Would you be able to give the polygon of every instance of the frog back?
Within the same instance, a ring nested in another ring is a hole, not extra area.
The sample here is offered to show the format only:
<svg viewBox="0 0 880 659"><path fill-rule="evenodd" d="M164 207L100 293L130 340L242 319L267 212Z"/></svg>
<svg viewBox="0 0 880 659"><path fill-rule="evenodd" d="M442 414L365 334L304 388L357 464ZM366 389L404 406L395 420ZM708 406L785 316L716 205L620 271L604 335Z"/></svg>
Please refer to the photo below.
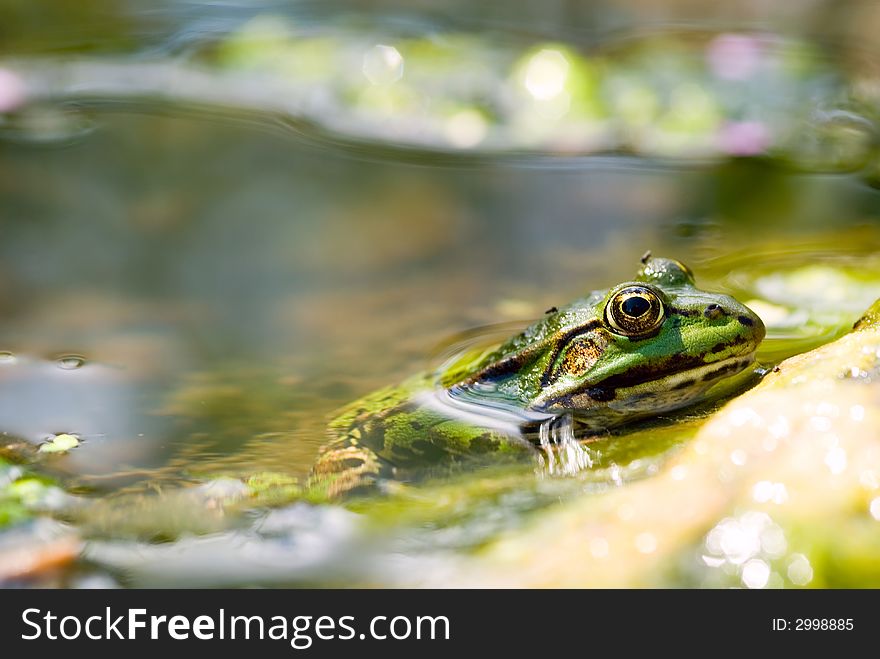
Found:
<svg viewBox="0 0 880 659"><path fill-rule="evenodd" d="M463 420L439 405L429 404L436 396L437 374L425 373L413 377L398 385L378 390L341 409L328 425L329 441L321 451L310 476L309 489L319 496L334 498L351 494L365 494L376 490L383 482L409 480L431 471L431 467L442 464L447 468L491 454L530 452L521 442L512 441L509 433Z"/></svg>

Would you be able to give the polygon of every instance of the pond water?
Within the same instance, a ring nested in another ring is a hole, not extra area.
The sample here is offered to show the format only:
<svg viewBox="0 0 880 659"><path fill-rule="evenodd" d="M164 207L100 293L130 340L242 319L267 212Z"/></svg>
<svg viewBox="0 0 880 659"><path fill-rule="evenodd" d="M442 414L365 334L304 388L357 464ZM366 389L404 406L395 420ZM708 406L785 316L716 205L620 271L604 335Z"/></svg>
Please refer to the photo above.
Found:
<svg viewBox="0 0 880 659"><path fill-rule="evenodd" d="M197 585L400 583L423 568L449 569L447 559L520 525L555 502L648 476L694 429L700 418L688 414L593 448L591 472L576 479L552 478L530 465L435 483L428 498L333 507L252 505L223 519L202 515L206 499L253 473L303 479L325 440L327 421L340 406L437 363L476 335L521 328L549 308L632 277L644 251L687 262L704 288L729 292L754 307L769 327L758 360L766 367L844 334L880 291L880 241L875 61L858 40L856 8L819 38L811 32L822 10L800 16L731 14L680 28L674 14L694 8L625 2L612 13L606 5L526 4L515 18L491 4L481 12L462 2L454 20L429 1L410 11L375 2L368 13L335 3L336 12L307 3L109 3L96 0L34 16L31 3L8 2L0 61L0 351L0 423L3 463L17 463L54 482L90 512L58 514L86 543L81 557L48 580L73 587L89 579L134 586L186 583ZM40 455L36 449L57 434L74 434L80 445L57 455ZM375 528L392 529L393 543L379 541ZM127 529L132 505L143 515ZM229 532L243 543L230 551ZM197 504L180 493L199 491Z"/></svg>

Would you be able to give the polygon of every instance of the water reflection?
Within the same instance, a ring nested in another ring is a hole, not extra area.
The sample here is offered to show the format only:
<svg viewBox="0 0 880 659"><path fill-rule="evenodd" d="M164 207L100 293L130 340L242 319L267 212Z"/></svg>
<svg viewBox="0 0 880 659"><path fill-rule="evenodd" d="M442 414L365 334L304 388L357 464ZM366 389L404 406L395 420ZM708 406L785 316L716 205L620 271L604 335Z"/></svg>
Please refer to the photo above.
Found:
<svg viewBox="0 0 880 659"><path fill-rule="evenodd" d="M855 171L867 167L876 149L875 119L861 85L849 80L831 57L812 44L767 33L716 33L694 30L609 41L586 51L575 43L501 39L478 33L430 30L421 35L378 22L369 32L340 20L308 28L283 15L263 14L230 28L229 33L191 34L194 43L172 57L158 55L130 59L11 60L0 79L0 93L5 88L4 132L11 137L46 140L75 134L54 125L67 114L52 110L43 101L71 100L86 104L96 99L143 102L155 99L225 112L239 110L272 125L282 116L301 132L318 132L317 138L358 144L365 140L390 146L443 151L477 150L486 153L582 155L615 152L683 159L772 155L806 169L820 171ZM27 105L15 81L26 81L32 103Z"/></svg>
<svg viewBox="0 0 880 659"><path fill-rule="evenodd" d="M44 465L51 472L88 477L126 479L128 469L153 467L160 458L156 453L157 444L167 437L168 421L152 416L150 400L156 396L150 389L156 383L140 382L126 375L125 371L104 365L84 364L81 357L65 357L60 363L18 355L14 364L5 364L0 372L0 421L8 447L25 442L16 452L27 456L35 448L50 461Z"/></svg>

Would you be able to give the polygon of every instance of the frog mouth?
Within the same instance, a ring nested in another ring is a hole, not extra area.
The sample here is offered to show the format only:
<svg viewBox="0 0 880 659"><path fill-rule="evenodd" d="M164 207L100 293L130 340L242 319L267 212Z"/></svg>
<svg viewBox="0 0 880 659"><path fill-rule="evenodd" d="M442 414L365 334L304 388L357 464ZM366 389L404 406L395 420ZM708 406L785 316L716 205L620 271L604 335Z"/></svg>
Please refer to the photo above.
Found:
<svg viewBox="0 0 880 659"><path fill-rule="evenodd" d="M755 362L754 352L747 355L736 356L708 363L697 357L681 357L674 370L664 369L640 369L624 374L615 375L585 387L559 395L545 401L537 401L537 406L543 409L562 407L571 408L579 405L572 405L574 398L587 397L596 403L607 403L638 396L688 390L703 391L716 381L740 372ZM665 383L662 388L657 388L656 383L661 378Z"/></svg>
<svg viewBox="0 0 880 659"><path fill-rule="evenodd" d="M682 360L671 369L663 369L659 374L656 370L646 369L609 377L599 382L596 386L612 389L632 389L662 379L669 385L664 389L680 389L703 382L709 382L735 373L745 368L754 361L754 353L744 356L736 356L725 359L707 363L698 357L690 357Z"/></svg>

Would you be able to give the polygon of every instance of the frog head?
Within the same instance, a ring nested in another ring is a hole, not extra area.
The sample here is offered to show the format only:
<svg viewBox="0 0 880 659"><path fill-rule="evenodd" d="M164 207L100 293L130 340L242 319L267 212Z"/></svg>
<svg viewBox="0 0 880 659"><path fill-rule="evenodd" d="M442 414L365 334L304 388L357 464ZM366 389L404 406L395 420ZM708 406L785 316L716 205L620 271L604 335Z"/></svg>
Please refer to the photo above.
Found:
<svg viewBox="0 0 880 659"><path fill-rule="evenodd" d="M590 295L544 317L484 357L449 389L453 396L536 412L554 414L569 412L578 417L597 420L596 425L608 426L636 417L668 411L697 402L717 381L743 371L753 362L755 350L765 335L764 325L756 314L729 295L705 291L697 287L691 270L676 260L646 256L635 279Z"/></svg>

